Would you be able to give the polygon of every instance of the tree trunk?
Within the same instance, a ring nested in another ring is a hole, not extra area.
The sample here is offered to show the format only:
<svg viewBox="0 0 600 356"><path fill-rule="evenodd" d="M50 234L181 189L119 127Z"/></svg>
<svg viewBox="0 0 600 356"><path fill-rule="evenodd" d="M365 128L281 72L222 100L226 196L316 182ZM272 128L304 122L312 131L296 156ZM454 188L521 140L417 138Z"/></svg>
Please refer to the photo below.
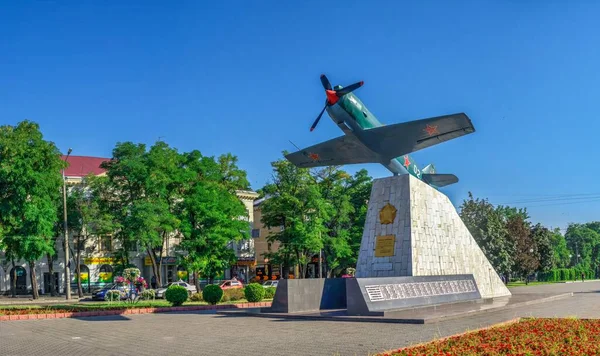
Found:
<svg viewBox="0 0 600 356"><path fill-rule="evenodd" d="M13 298L16 298L16 288L17 280L16 265L14 261L14 259L11 260L13 266L11 276L12 274L11 283L11 294Z"/></svg>
<svg viewBox="0 0 600 356"><path fill-rule="evenodd" d="M200 293L201 289L200 288L199 275L198 271L194 271L193 273L195 282L195 285L198 293Z"/></svg>
<svg viewBox="0 0 600 356"><path fill-rule="evenodd" d="M208 276L208 284L213 284L214 280L214 276L210 275L212 276Z"/></svg>
<svg viewBox="0 0 600 356"><path fill-rule="evenodd" d="M162 283L159 266L157 264L156 260L156 256L153 249L148 245L147 247L147 251L152 263L152 267L154 275L156 278L157 287L159 287L163 285Z"/></svg>
<svg viewBox="0 0 600 356"><path fill-rule="evenodd" d="M300 261L300 252L297 250L296 249L296 254L298 270L298 279L304 279L305 276L302 267L303 264Z"/></svg>
<svg viewBox="0 0 600 356"><path fill-rule="evenodd" d="M48 266L48 271L50 276L49 281L49 287L51 296L53 297L57 296L55 283L54 282L53 258L52 257L48 252L47 256Z"/></svg>
<svg viewBox="0 0 600 356"><path fill-rule="evenodd" d="M82 298L83 296L82 284L81 279L81 265L80 261L81 257L81 237L78 237L76 249L76 264L77 282L78 294L79 298ZM89 279L89 274L88 277Z"/></svg>
<svg viewBox="0 0 600 356"><path fill-rule="evenodd" d="M30 270L30 274L32 290L33 299L39 299L38 287L36 274L35 271L35 261L29 261Z"/></svg>

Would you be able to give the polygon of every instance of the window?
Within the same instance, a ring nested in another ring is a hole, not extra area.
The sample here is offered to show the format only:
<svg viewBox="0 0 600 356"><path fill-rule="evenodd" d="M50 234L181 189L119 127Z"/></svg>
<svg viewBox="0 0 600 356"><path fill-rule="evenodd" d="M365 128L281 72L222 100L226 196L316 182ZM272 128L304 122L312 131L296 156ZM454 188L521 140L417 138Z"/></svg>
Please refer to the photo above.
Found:
<svg viewBox="0 0 600 356"><path fill-rule="evenodd" d="M252 238L256 238L260 237L260 229L252 229Z"/></svg>
<svg viewBox="0 0 600 356"><path fill-rule="evenodd" d="M100 237L99 246L99 250L108 252L112 251L112 236L102 236Z"/></svg>

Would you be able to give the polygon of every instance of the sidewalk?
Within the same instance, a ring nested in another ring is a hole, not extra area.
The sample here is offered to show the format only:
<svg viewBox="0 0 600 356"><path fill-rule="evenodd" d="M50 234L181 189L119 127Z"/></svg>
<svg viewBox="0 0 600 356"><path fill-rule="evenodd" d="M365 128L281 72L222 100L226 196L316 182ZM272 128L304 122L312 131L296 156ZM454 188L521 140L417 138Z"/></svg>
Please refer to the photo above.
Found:
<svg viewBox="0 0 600 356"><path fill-rule="evenodd" d="M56 297L46 296L42 296L35 301L31 295L19 295L14 298L9 296L0 296L0 306L5 305L29 305L27 304L38 305L63 304L76 303L80 302L80 301L90 297L89 295L84 295L84 297L80 299L77 295L72 295L72 300L66 300L64 295Z"/></svg>

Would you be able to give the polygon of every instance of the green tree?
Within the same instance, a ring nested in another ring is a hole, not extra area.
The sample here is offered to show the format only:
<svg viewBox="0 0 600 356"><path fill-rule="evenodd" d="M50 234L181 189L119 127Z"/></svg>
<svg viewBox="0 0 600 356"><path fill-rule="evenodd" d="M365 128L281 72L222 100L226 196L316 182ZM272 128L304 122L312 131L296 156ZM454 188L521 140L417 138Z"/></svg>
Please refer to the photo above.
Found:
<svg viewBox="0 0 600 356"><path fill-rule="evenodd" d="M187 253L179 258L187 268L192 270L196 277L198 273L208 277L210 283L229 265L235 261L235 256L230 246L231 242L236 242L248 237L249 224L246 217L247 213L246 208L234 192L238 183L225 177L230 172L237 172L239 178L240 172L235 164L228 165L228 170L223 170L218 161L211 157L202 156L197 150L184 154L181 178L181 195L182 199L179 206L178 215L181 222L182 239L179 248Z"/></svg>
<svg viewBox="0 0 600 356"><path fill-rule="evenodd" d="M106 183L106 177L90 176L84 178L82 182L71 187L68 193L67 200L67 213L68 229L74 234L75 264L78 294L80 298L83 297L83 291L81 277L81 265L82 253L85 245L95 236L113 233L115 229L113 218L107 211L101 209L101 192L103 191L102 184ZM63 223L57 224L59 232L63 233Z"/></svg>
<svg viewBox="0 0 600 356"><path fill-rule="evenodd" d="M324 222L330 220L328 202L323 197L318 186L308 170L299 168L284 159L272 163L274 174L273 181L264 187L265 193L272 196L262 204L262 223L268 227L282 226L283 230L270 234L266 239L271 242L279 240L282 253L291 253L299 269L299 278L305 278L307 265L313 255L323 248L323 236L328 232ZM284 276L286 271L282 271Z"/></svg>
<svg viewBox="0 0 600 356"><path fill-rule="evenodd" d="M556 228L550 235L551 244L553 252L554 268L568 268L570 263L570 255L572 252L568 249L566 240L564 236L560 233L560 229Z"/></svg>
<svg viewBox="0 0 600 356"><path fill-rule="evenodd" d="M371 179L364 169L357 172L352 176L336 167L327 167L315 172L315 178L318 183L321 193L327 204L329 218L324 222L328 232L323 236L324 254L327 264L327 269L326 273L329 278L340 274L348 267L355 267L357 260L366 216L367 204L372 183Z"/></svg>
<svg viewBox="0 0 600 356"><path fill-rule="evenodd" d="M473 237L487 258L498 273L508 274L512 269L514 262L513 257L515 250L514 242L508 238L508 232L506 226L504 209L495 209L493 205L486 199L474 199L472 193L469 191L469 198L463 202L460 208L460 216Z"/></svg>
<svg viewBox="0 0 600 356"><path fill-rule="evenodd" d="M52 238L57 217L56 213L62 182L61 170L66 164L61 160L59 151L53 142L45 141L37 123L24 121L15 126L0 126L0 226L2 226L2 243L11 259L23 259L29 263L34 300L39 297L35 268L36 262L45 255L55 253Z"/></svg>
<svg viewBox="0 0 600 356"><path fill-rule="evenodd" d="M552 241L552 232L547 228L539 223L532 227L530 233L536 247L537 251L539 255L539 272L545 272L549 271L557 265L556 261Z"/></svg>
<svg viewBox="0 0 600 356"><path fill-rule="evenodd" d="M121 241L121 248L120 255L127 260L128 253L137 243L145 248L151 260L154 274L158 284L162 285L161 272L161 259L157 258L162 255L163 249L170 234L178 229L180 222L174 212L179 199L180 186L178 175L180 171L180 156L175 149L171 148L164 142L158 141L146 152L146 145L127 142L118 144L113 151L113 158L101 166L107 170L108 183L110 192L114 194L111 198L111 213L118 221L120 228L118 235ZM130 263L123 260L124 265Z"/></svg>
<svg viewBox="0 0 600 356"><path fill-rule="evenodd" d="M522 276L528 284L529 279L529 275L539 268L539 253L528 222L524 220L522 215L518 214L512 214L508 219L506 226L509 238L513 240L515 245L515 249L513 271L518 275Z"/></svg>

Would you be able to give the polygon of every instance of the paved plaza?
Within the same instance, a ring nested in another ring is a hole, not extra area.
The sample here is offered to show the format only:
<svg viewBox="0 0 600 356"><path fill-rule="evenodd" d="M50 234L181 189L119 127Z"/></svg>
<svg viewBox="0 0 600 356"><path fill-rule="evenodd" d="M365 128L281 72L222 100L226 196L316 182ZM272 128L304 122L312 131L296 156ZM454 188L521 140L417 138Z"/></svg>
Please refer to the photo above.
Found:
<svg viewBox="0 0 600 356"><path fill-rule="evenodd" d="M573 283L511 288L512 293L556 293L573 292L574 296L566 299L501 311L491 312L436 323L419 325L349 322L280 320L243 316L230 316L195 313L172 313L67 319L0 322L0 356L45 355L191 355L364 355L401 347L498 323L518 317L534 316L539 317L563 317L600 318L600 282Z"/></svg>

